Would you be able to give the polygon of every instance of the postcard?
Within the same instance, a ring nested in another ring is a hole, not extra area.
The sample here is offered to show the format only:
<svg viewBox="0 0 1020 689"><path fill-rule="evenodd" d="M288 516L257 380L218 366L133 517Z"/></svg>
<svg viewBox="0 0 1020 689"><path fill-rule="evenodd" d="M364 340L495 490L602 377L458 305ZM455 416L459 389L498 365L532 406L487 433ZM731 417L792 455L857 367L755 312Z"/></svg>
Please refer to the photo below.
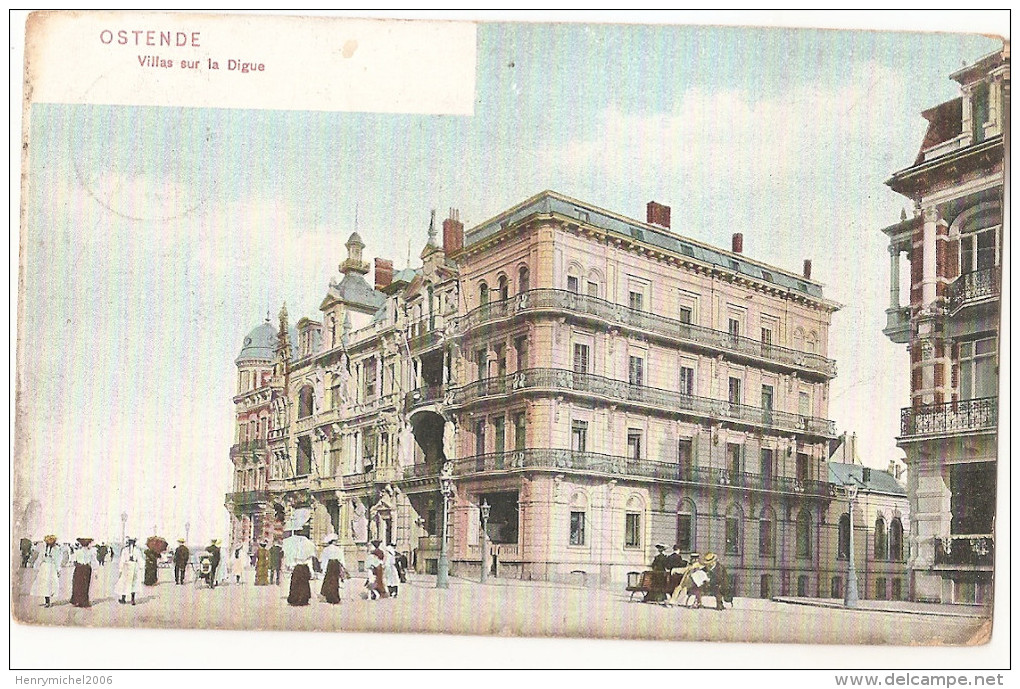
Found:
<svg viewBox="0 0 1020 689"><path fill-rule="evenodd" d="M228 630L258 643L282 631L343 640L437 634L566 643L563 639L859 646L877 658L902 646L929 647L931 663L972 663L1001 628L995 609L1008 551L1008 476L998 464L1003 346L1000 300L1008 290L1004 185L1010 112L1009 39L970 32L732 26L648 14L614 21L502 16L369 16L51 11L25 17L10 614L21 635L82 635L108 630Z"/></svg>

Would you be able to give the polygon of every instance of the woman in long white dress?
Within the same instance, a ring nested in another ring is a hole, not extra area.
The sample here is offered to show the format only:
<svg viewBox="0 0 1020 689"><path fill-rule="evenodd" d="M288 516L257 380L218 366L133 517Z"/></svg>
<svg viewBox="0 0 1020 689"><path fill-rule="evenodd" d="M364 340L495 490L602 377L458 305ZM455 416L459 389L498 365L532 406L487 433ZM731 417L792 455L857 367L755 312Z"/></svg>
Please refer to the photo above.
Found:
<svg viewBox="0 0 1020 689"><path fill-rule="evenodd" d="M47 535L44 539L44 545L40 550L35 563L37 574L31 589L31 595L44 598L44 607L51 607L53 598L57 595L59 587L59 570L63 563L63 550L56 543L57 539L55 535Z"/></svg>
<svg viewBox="0 0 1020 689"><path fill-rule="evenodd" d="M399 593L399 586L400 582L398 570L396 566L396 552L393 545L388 545L383 548L384 555L383 562L383 582L387 589L391 597L397 597Z"/></svg>
<svg viewBox="0 0 1020 689"><path fill-rule="evenodd" d="M242 552L243 548L236 548L234 552L231 564L231 572L238 584L243 583L242 580L248 564L248 556Z"/></svg>
<svg viewBox="0 0 1020 689"><path fill-rule="evenodd" d="M136 595L140 589L144 564L144 556L142 550L137 547L135 538L128 538L125 545L120 554L119 565L119 577L115 587L115 594L119 596L120 604L126 604L126 597L130 594L132 606L136 604Z"/></svg>

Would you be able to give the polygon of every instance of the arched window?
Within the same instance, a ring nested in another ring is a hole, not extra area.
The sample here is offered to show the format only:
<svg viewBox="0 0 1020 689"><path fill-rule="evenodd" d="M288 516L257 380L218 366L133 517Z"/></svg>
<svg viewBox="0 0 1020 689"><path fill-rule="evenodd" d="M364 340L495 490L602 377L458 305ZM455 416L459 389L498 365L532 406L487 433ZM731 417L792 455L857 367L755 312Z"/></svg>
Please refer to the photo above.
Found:
<svg viewBox="0 0 1020 689"><path fill-rule="evenodd" d="M796 529L797 557L802 558L807 558L811 556L812 549L811 528L811 515L808 510L802 509L798 515Z"/></svg>
<svg viewBox="0 0 1020 689"><path fill-rule="evenodd" d="M567 289L568 291L576 294L581 292L580 268L577 266L572 264L568 269L567 274Z"/></svg>
<svg viewBox="0 0 1020 689"><path fill-rule="evenodd" d="M485 305L489 303L489 292L487 284L483 281L479 286L479 301L480 305Z"/></svg>
<svg viewBox="0 0 1020 689"><path fill-rule="evenodd" d="M521 293L528 291L530 288L530 278L528 266L520 266L518 273L518 292Z"/></svg>
<svg viewBox="0 0 1020 689"><path fill-rule="evenodd" d="M874 556L876 560L887 560L889 555L888 548L888 538L885 521L883 517L879 516L876 521L875 525L874 544Z"/></svg>
<svg viewBox="0 0 1020 689"><path fill-rule="evenodd" d="M312 415L314 407L314 391L312 385L307 385L302 388L299 394L299 418L304 418Z"/></svg>
<svg viewBox="0 0 1020 689"><path fill-rule="evenodd" d="M640 548L642 545L642 525L643 505L641 499L637 496L631 496L628 501L626 506L625 523L625 537L624 548Z"/></svg>
<svg viewBox="0 0 1020 689"><path fill-rule="evenodd" d="M509 281L505 275L500 275L498 281L498 299L504 301L508 299L509 295Z"/></svg>
<svg viewBox="0 0 1020 689"><path fill-rule="evenodd" d="M903 560L903 528L901 520L896 516L891 522L889 532L889 559L898 562Z"/></svg>
<svg viewBox="0 0 1020 689"><path fill-rule="evenodd" d="M817 348L818 336L816 332L812 331L806 336L805 345L805 351L809 353L815 353Z"/></svg>
<svg viewBox="0 0 1020 689"><path fill-rule="evenodd" d="M675 543L680 546L681 552L692 552L696 550L696 506L690 499L682 501L678 506L677 519L677 531Z"/></svg>
<svg viewBox="0 0 1020 689"><path fill-rule="evenodd" d="M840 517L838 528L838 536L837 559L843 560L848 559L850 550L850 522L849 515L845 514Z"/></svg>

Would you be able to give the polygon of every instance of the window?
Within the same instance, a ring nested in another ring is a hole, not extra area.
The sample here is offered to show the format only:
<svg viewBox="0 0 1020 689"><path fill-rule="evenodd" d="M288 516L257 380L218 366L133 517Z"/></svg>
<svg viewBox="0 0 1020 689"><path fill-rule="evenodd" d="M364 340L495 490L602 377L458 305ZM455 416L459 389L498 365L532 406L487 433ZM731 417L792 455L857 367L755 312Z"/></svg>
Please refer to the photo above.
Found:
<svg viewBox="0 0 1020 689"><path fill-rule="evenodd" d="M691 308L682 305L679 309L679 322L686 324L691 324L693 321L693 312Z"/></svg>
<svg viewBox="0 0 1020 689"><path fill-rule="evenodd" d="M628 444L628 458L632 460L640 460L642 457L642 431L638 429L629 429L627 438Z"/></svg>
<svg viewBox="0 0 1020 689"><path fill-rule="evenodd" d="M500 344L495 347L496 370L496 375L501 378L505 376L507 372L506 353L506 349L504 345Z"/></svg>
<svg viewBox="0 0 1020 689"><path fill-rule="evenodd" d="M628 512L625 516L625 547L630 548L639 548L641 545L641 514Z"/></svg>
<svg viewBox="0 0 1020 689"><path fill-rule="evenodd" d="M997 394L996 347L995 337L980 340L960 343L959 348L960 369L959 384L959 398L965 400L992 397Z"/></svg>
<svg viewBox="0 0 1020 689"><path fill-rule="evenodd" d="M297 447L296 475L301 476L308 475L311 470L312 455L311 436L302 436L298 438Z"/></svg>
<svg viewBox="0 0 1020 689"><path fill-rule="evenodd" d="M492 421L493 421L495 444L495 452L500 454L505 451L505 417L501 415L493 417Z"/></svg>
<svg viewBox="0 0 1020 689"><path fill-rule="evenodd" d="M839 576L834 576L831 581L830 596L831 598L838 599L843 597L843 591L842 578Z"/></svg>
<svg viewBox="0 0 1020 689"><path fill-rule="evenodd" d="M767 385L763 384L761 390L761 407L766 414L766 418L771 422L771 415L767 413L773 411L774 395L774 387L771 385Z"/></svg>
<svg viewBox="0 0 1020 689"><path fill-rule="evenodd" d="M879 516L876 520L875 526L874 543L874 555L875 559L880 561L888 559L888 541L887 536L886 523L883 517Z"/></svg>
<svg viewBox="0 0 1020 689"><path fill-rule="evenodd" d="M800 416L807 417L811 415L810 412L811 405L809 393L802 391L799 392L798 405L798 412Z"/></svg>
<svg viewBox="0 0 1020 689"><path fill-rule="evenodd" d="M739 337L740 333L740 323L738 319L732 317L728 319L728 332L730 336L734 338Z"/></svg>
<svg viewBox="0 0 1020 689"><path fill-rule="evenodd" d="M796 531L797 557L802 558L807 558L811 556L812 549L811 528L811 514L806 510L801 510L797 518Z"/></svg>
<svg viewBox="0 0 1020 689"><path fill-rule="evenodd" d="M762 517L759 523L759 554L762 556L772 556L774 552L774 529L773 522L769 515L765 513Z"/></svg>
<svg viewBox="0 0 1020 689"><path fill-rule="evenodd" d="M314 392L312 386L309 385L302 388L299 394L299 418L304 418L312 415L314 406Z"/></svg>
<svg viewBox="0 0 1020 689"><path fill-rule="evenodd" d="M489 303L489 292L487 284L483 281L479 286L479 301L480 305L485 305Z"/></svg>
<svg viewBox="0 0 1020 689"><path fill-rule="evenodd" d="M903 528L901 520L897 517L892 519L889 530L889 559L898 562L903 560Z"/></svg>
<svg viewBox="0 0 1020 689"><path fill-rule="evenodd" d="M475 357L478 374L478 379L481 380L487 377L488 371L488 353L487 348L481 348L476 351Z"/></svg>
<svg viewBox="0 0 1020 689"><path fill-rule="evenodd" d="M582 511L570 511L570 540L569 542L571 546L581 546L585 545L585 521L586 513Z"/></svg>
<svg viewBox="0 0 1020 689"><path fill-rule="evenodd" d="M762 448L760 458L760 471L763 483L766 487L770 485L775 474L775 468L774 449Z"/></svg>
<svg viewBox="0 0 1020 689"><path fill-rule="evenodd" d="M739 554L740 550L740 517L734 513L726 516L725 525L725 546L727 554Z"/></svg>
<svg viewBox="0 0 1020 689"><path fill-rule="evenodd" d="M838 534L837 559L842 560L848 559L850 550L850 522L849 515L843 514L839 519Z"/></svg>
<svg viewBox="0 0 1020 689"><path fill-rule="evenodd" d="M572 424L572 442L571 447L574 452L586 452L586 443L588 424L586 421L579 421L575 420Z"/></svg>
<svg viewBox="0 0 1020 689"><path fill-rule="evenodd" d="M476 446L475 451L476 455L484 455L486 452L486 447L485 428L486 424L484 420L480 420L476 422L475 429L475 434Z"/></svg>
<svg viewBox="0 0 1020 689"><path fill-rule="evenodd" d="M573 371L576 373L587 373L589 370L589 347L585 344L575 343L573 350Z"/></svg>
<svg viewBox="0 0 1020 689"><path fill-rule="evenodd" d="M886 579L883 577L878 577L875 581L875 599L880 600L885 600L887 596L887 592Z"/></svg>
<svg viewBox="0 0 1020 689"><path fill-rule="evenodd" d="M518 273L518 278L519 292L523 293L530 289L530 280L529 269L525 266L520 266Z"/></svg>
<svg viewBox="0 0 1020 689"><path fill-rule="evenodd" d="M499 300L505 301L509 296L509 282L506 276L499 276L498 283L498 296Z"/></svg>
<svg viewBox="0 0 1020 689"><path fill-rule="evenodd" d="M567 280L567 288L569 292L575 293L579 293L579 280L577 276L568 275Z"/></svg>
<svg viewBox="0 0 1020 689"><path fill-rule="evenodd" d="M517 371L525 370L529 364L528 357L529 359L528 340L526 336L521 336L515 339L515 347L517 359Z"/></svg>
<svg viewBox="0 0 1020 689"><path fill-rule="evenodd" d="M643 293L635 291L630 291L629 296L629 305L631 309L636 310L643 310Z"/></svg>
<svg viewBox="0 0 1020 689"><path fill-rule="evenodd" d="M524 412L520 412L514 415L515 437L515 450L524 450L526 446L526 428L525 424L526 420Z"/></svg>
<svg viewBox="0 0 1020 689"><path fill-rule="evenodd" d="M680 369L680 381L679 390L680 394L691 396L694 394L695 374L695 370L689 367L681 366Z"/></svg>
<svg viewBox="0 0 1020 689"><path fill-rule="evenodd" d="M680 480L691 480L693 472L693 440L690 438L681 438L678 442L678 476Z"/></svg>
<svg viewBox="0 0 1020 689"><path fill-rule="evenodd" d="M599 286L597 282L591 281L587 281L587 295L591 297L598 298L599 296Z"/></svg>
<svg viewBox="0 0 1020 689"><path fill-rule="evenodd" d="M993 227L963 234L960 239L960 273L964 274L992 268L998 265L997 248L998 227Z"/></svg>
<svg viewBox="0 0 1020 689"><path fill-rule="evenodd" d="M689 552L695 550L694 517L693 512L680 512L677 516L677 530L676 543L682 551Z"/></svg>
<svg viewBox="0 0 1020 689"><path fill-rule="evenodd" d="M732 405L741 405L741 379L734 377L730 377L729 380L728 395L729 403Z"/></svg>
<svg viewBox="0 0 1020 689"><path fill-rule="evenodd" d="M892 600L903 600L902 580L898 578L892 579L891 586L892 592L891 596Z"/></svg>
<svg viewBox="0 0 1020 689"><path fill-rule="evenodd" d="M364 383L364 393L365 401L369 401L375 398L377 389L376 385L377 367L377 361L375 357L370 357L365 362L363 367Z"/></svg>
<svg viewBox="0 0 1020 689"><path fill-rule="evenodd" d="M978 143L984 140L985 126L989 119L989 89L987 84L978 84L973 91L972 104L972 110L973 138L972 143Z"/></svg>
<svg viewBox="0 0 1020 689"><path fill-rule="evenodd" d="M796 479L801 482L806 482L809 478L809 458L807 454L803 453L798 453L796 463Z"/></svg>
<svg viewBox="0 0 1020 689"><path fill-rule="evenodd" d="M767 574L762 574L760 577L760 598L767 599L771 598L771 592L772 588L771 583L771 576Z"/></svg>
<svg viewBox="0 0 1020 689"><path fill-rule="evenodd" d="M629 356L629 382L631 385L642 386L644 383L643 369L644 371L644 359L638 356Z"/></svg>
<svg viewBox="0 0 1020 689"><path fill-rule="evenodd" d="M761 329L761 341L763 348L767 353L769 347L772 345L772 338L773 332L771 327L764 327L764 325Z"/></svg>
<svg viewBox="0 0 1020 689"><path fill-rule="evenodd" d="M807 597L809 594L809 577L806 575L799 575L797 582L797 595L800 597Z"/></svg>
<svg viewBox="0 0 1020 689"><path fill-rule="evenodd" d="M742 472L741 452L742 448L740 444L732 443L727 443L727 467L734 478Z"/></svg>

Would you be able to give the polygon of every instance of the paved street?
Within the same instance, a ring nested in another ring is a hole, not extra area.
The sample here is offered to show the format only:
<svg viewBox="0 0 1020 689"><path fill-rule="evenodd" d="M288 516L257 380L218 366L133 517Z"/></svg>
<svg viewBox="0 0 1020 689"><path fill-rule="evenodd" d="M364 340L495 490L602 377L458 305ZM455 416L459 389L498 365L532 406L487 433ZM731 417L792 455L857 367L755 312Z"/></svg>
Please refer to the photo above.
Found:
<svg viewBox="0 0 1020 689"><path fill-rule="evenodd" d="M712 609L690 610L627 602L629 595L622 591L587 590L570 586L498 580L486 586L454 578L448 591L436 590L433 577L414 577L394 600L368 601L351 595L360 591L361 579L349 583L349 599L337 607L315 600L309 607L297 608L286 605L288 575L282 587L254 587L249 570L247 583L226 585L213 590L190 583L176 587L172 582L172 570L160 569L160 585L142 590L136 606L120 605L112 593L116 569L106 565L93 587L91 609L77 609L68 604L71 568L65 568L61 575L61 595L56 606L46 609L28 594L36 570L13 569L13 613L19 621L34 624L76 626L301 630L435 632L513 636L555 636L790 643L952 645L980 643L991 631L990 621L971 617L892 613L869 610L851 611L738 597L735 607L720 613ZM314 594L321 583L313 581Z"/></svg>

